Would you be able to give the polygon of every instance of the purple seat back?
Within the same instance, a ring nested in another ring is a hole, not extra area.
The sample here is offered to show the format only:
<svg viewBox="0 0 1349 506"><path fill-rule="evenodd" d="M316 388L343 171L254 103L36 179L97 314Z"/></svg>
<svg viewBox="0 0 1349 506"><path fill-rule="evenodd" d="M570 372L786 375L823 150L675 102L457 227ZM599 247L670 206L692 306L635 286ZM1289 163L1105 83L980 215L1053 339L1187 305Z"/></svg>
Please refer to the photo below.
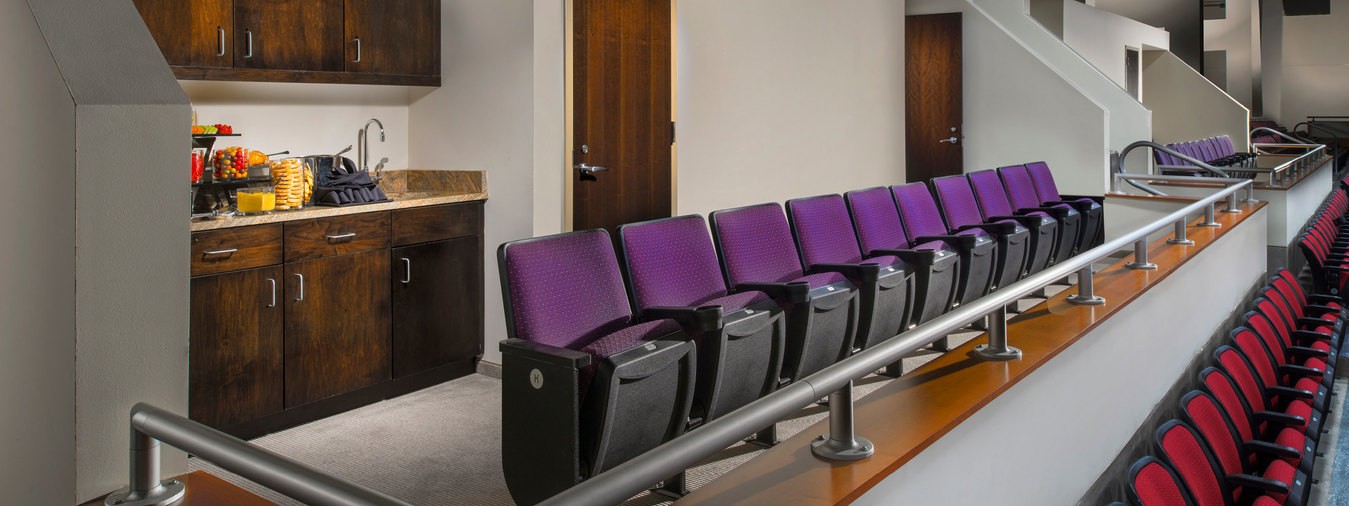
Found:
<svg viewBox="0 0 1349 506"><path fill-rule="evenodd" d="M803 271L787 220L779 204L768 203L746 207L712 212L711 219L728 280L733 287L748 282L785 282L803 276Z"/></svg>
<svg viewBox="0 0 1349 506"><path fill-rule="evenodd" d="M1027 163L1026 168L1034 186L1037 194L1042 203L1054 201L1061 201L1062 198L1057 188L1051 171L1046 163L1042 161Z"/></svg>
<svg viewBox="0 0 1349 506"><path fill-rule="evenodd" d="M1228 135L1221 135L1216 138L1216 142L1221 156L1231 156L1236 154L1235 147L1231 139Z"/></svg>
<svg viewBox="0 0 1349 506"><path fill-rule="evenodd" d="M891 191L900 212L906 233L911 240L924 236L947 235L949 231L934 198L924 183L920 182L891 186Z"/></svg>
<svg viewBox="0 0 1349 506"><path fill-rule="evenodd" d="M938 199L947 222L953 229L984 222L980 212L976 198L969 181L964 175L938 177L932 180L934 191Z"/></svg>
<svg viewBox="0 0 1349 506"><path fill-rule="evenodd" d="M861 263L862 254L847 207L842 196L836 194L790 200L786 203L789 216L805 265L810 266L825 263Z"/></svg>
<svg viewBox="0 0 1349 506"><path fill-rule="evenodd" d="M1015 211L1000 178L995 170L991 169L969 173L967 176L977 198L980 209L986 219L993 216L1011 216Z"/></svg>
<svg viewBox="0 0 1349 506"><path fill-rule="evenodd" d="M1037 208L1042 206L1026 168L1022 164L998 168L998 173L1006 190L1013 208L1018 209Z"/></svg>
<svg viewBox="0 0 1349 506"><path fill-rule="evenodd" d="M1202 156L1201 161L1209 162L1220 158L1212 139L1205 139L1198 142Z"/></svg>
<svg viewBox="0 0 1349 506"><path fill-rule="evenodd" d="M600 230L588 230L510 243L503 247L501 255L505 268L508 291L507 310L514 338L565 348L579 350L594 340L617 330L631 322L632 314L611 240L607 232Z"/></svg>
<svg viewBox="0 0 1349 506"><path fill-rule="evenodd" d="M727 291L718 260L706 223L701 215L690 215L626 225L619 229L624 256L636 306L640 310L658 306L692 306L715 297L724 296Z"/></svg>
<svg viewBox="0 0 1349 506"><path fill-rule="evenodd" d="M852 191L845 194L845 199L855 225L861 249L866 254L883 249L908 249L910 244L892 194L889 189L881 187Z"/></svg>

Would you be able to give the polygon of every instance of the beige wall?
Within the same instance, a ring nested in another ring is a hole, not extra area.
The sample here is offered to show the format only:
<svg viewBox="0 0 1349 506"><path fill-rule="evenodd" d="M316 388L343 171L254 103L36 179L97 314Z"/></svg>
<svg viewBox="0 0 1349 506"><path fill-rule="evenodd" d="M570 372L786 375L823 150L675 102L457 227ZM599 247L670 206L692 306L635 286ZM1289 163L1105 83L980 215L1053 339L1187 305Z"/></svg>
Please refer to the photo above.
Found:
<svg viewBox="0 0 1349 506"><path fill-rule="evenodd" d="M1106 11L1087 6L1074 0L1062 0L1064 15L1064 26L1063 39L1065 43L1123 89L1127 89L1125 58L1125 48L1141 49L1168 49L1170 35L1164 30Z"/></svg>
<svg viewBox="0 0 1349 506"><path fill-rule="evenodd" d="M1163 51L1147 51L1143 56L1144 103L1153 110L1155 124L1153 138L1158 143L1184 142L1221 135L1229 135L1238 151L1245 151L1249 142L1247 135L1249 113L1247 109L1173 54Z"/></svg>
<svg viewBox="0 0 1349 506"><path fill-rule="evenodd" d="M1260 44L1262 64L1259 78L1262 100L1261 109L1252 112L1261 116L1279 121L1282 117L1283 77L1284 16L1281 2L1267 2L1261 2Z"/></svg>
<svg viewBox="0 0 1349 506"><path fill-rule="evenodd" d="M1259 22L1257 0L1226 0L1226 19L1204 21L1204 51L1223 50L1227 52L1227 82L1226 91L1236 100L1249 108L1252 103L1253 83L1260 64L1258 38Z"/></svg>
<svg viewBox="0 0 1349 506"><path fill-rule="evenodd" d="M23 71L0 74L0 111L11 124L0 137L0 150L8 154L4 170L12 184L0 186L0 200L10 219L0 220L0 266L0 365L0 431L0 489L28 504L75 504L75 319L75 203L71 190L75 184L75 105L25 0L0 0L0 67Z"/></svg>
<svg viewBox="0 0 1349 506"><path fill-rule="evenodd" d="M564 179L572 174L567 162L568 147L566 143L567 122L566 117L566 72L565 47L569 40L566 28L566 2L559 0L534 0L534 220L534 235L549 235L568 229L565 218Z"/></svg>
<svg viewBox="0 0 1349 506"><path fill-rule="evenodd" d="M718 209L904 181L904 2L891 0L853 0L826 2L806 0L680 0L677 5L677 113L679 120L677 211L681 213L705 213Z"/></svg>
<svg viewBox="0 0 1349 506"><path fill-rule="evenodd" d="M1332 0L1330 15L1286 17L1283 26L1283 83L1281 123L1290 128L1310 115L1349 115L1349 93L1345 93L1345 84L1349 81L1349 31L1344 28L1349 21L1349 0Z"/></svg>

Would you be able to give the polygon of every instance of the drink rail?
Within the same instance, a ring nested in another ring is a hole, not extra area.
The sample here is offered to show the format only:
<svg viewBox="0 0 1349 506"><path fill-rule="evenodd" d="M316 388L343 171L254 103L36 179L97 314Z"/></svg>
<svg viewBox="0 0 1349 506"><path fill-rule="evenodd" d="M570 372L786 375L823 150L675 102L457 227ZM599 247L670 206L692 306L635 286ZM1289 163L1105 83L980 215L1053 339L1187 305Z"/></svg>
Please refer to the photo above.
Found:
<svg viewBox="0 0 1349 506"><path fill-rule="evenodd" d="M617 504L743 440L827 396L830 401L830 436L817 439L812 445L817 457L827 460L854 460L872 454L874 445L853 433L853 400L849 394L853 381L871 374L983 317L987 321L989 341L977 355L987 360L1008 360L1020 357L1016 349L1007 345L1006 306L1074 273L1078 274L1078 293L1068 299L1071 303L1087 305L1105 304L1105 300L1093 294L1092 264L1130 246L1144 253L1128 266L1137 269L1154 268L1145 258L1148 235L1173 225L1181 235L1171 244L1185 244L1183 232L1189 216L1203 211L1208 219L1200 226L1219 226L1213 220L1214 204L1227 198L1230 212L1241 212L1235 205L1237 192L1244 188L1249 192L1254 182L1246 179L1218 179L1205 177L1185 179L1229 183L1226 187L1156 221L1010 285L843 360L572 487L545 501L544 505L578 505ZM1148 174L1119 174L1122 180L1158 178ZM827 456L842 454L840 458L832 459Z"/></svg>

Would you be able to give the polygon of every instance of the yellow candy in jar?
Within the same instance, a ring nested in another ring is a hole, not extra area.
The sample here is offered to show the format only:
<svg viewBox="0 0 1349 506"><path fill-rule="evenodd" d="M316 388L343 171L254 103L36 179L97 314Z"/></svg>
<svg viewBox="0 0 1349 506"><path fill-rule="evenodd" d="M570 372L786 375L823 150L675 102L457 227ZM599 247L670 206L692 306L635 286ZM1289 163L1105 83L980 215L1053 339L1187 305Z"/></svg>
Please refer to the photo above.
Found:
<svg viewBox="0 0 1349 506"><path fill-rule="evenodd" d="M269 188L267 189L246 189L240 190L237 194L237 207L240 212L247 213L259 213L272 211L275 207L276 203L276 194Z"/></svg>

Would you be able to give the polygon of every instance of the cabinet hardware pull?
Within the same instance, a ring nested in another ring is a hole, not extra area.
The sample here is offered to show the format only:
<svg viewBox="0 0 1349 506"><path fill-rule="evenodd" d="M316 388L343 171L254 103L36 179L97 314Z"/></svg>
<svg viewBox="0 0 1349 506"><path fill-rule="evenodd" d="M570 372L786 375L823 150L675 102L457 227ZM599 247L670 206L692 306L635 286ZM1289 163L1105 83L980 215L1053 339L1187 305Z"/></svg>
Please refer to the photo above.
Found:
<svg viewBox="0 0 1349 506"><path fill-rule="evenodd" d="M356 51L356 56L352 63L360 63L362 60L362 48L361 39L358 37L354 38L354 42Z"/></svg>
<svg viewBox="0 0 1349 506"><path fill-rule="evenodd" d="M226 41L225 39L226 35L223 27L218 27L219 45L219 50L216 56L221 57L225 56L226 52Z"/></svg>
<svg viewBox="0 0 1349 506"><path fill-rule="evenodd" d="M206 257L226 255L231 255L237 252L239 250L236 248L227 249L207 251L202 254Z"/></svg>
<svg viewBox="0 0 1349 506"><path fill-rule="evenodd" d="M271 300L270 304L265 307L272 308L276 306L277 302L277 284L276 280L272 278L268 278L268 282L270 283L271 295Z"/></svg>
<svg viewBox="0 0 1349 506"><path fill-rule="evenodd" d="M253 58L254 54L253 33L249 30L245 31L247 40L246 47L246 53L244 56L245 59L249 59Z"/></svg>
<svg viewBox="0 0 1349 506"><path fill-rule="evenodd" d="M296 273L295 275L298 279L298 294L295 300L298 302L304 300L304 278L302 274Z"/></svg>
<svg viewBox="0 0 1349 506"><path fill-rule="evenodd" d="M404 279L402 281L403 284L407 284L411 282L412 276L412 261L408 258L405 257L400 259L404 262L406 268L405 275Z"/></svg>
<svg viewBox="0 0 1349 506"><path fill-rule="evenodd" d="M345 234L331 235L326 236L326 238L329 242L342 241L352 239L358 235L355 233L343 233Z"/></svg>

